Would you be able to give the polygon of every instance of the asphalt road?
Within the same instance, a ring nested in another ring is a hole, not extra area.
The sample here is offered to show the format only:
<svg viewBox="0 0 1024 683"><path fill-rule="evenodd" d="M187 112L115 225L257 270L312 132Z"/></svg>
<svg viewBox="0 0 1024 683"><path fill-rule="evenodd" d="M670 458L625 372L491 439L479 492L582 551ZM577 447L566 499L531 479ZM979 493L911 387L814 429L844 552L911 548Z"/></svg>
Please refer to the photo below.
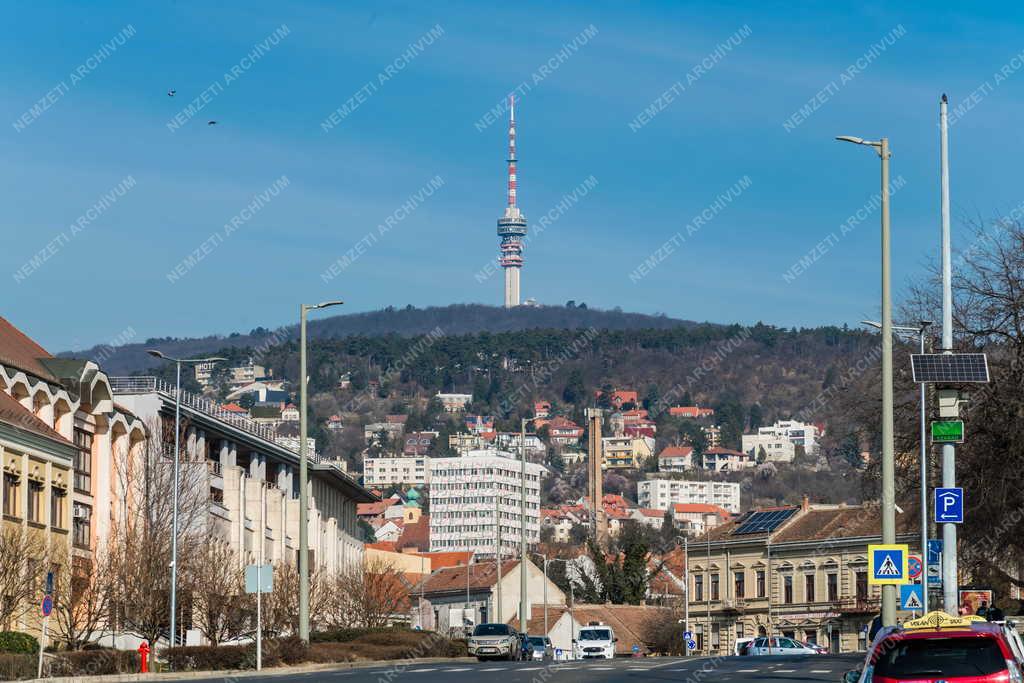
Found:
<svg viewBox="0 0 1024 683"><path fill-rule="evenodd" d="M272 676L224 676L193 681L223 681L261 683L328 681L340 683L473 683L477 681L492 683L606 683L622 681L629 683L660 683L670 681L685 683L738 683L751 682L794 683L808 681L823 681L838 683L846 671L859 667L862 655L773 657L733 657L692 659L670 658L624 659L565 662L543 665L538 662L460 662L449 664L412 664L403 666L329 670Z"/></svg>

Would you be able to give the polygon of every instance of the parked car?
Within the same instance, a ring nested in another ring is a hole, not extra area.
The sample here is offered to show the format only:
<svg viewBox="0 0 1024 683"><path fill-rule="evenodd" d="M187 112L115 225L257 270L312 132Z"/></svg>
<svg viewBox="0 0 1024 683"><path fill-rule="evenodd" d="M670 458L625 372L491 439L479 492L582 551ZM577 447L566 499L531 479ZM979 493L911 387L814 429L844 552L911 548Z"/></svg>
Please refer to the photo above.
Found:
<svg viewBox="0 0 1024 683"><path fill-rule="evenodd" d="M615 655L615 644L618 640L610 626L597 623L592 623L587 626L581 627L573 641L574 658L598 658L613 659Z"/></svg>
<svg viewBox="0 0 1024 683"><path fill-rule="evenodd" d="M516 630L506 624L496 623L485 623L476 626L468 640L468 649L470 656L475 656L480 661L492 658L504 658L510 660L517 660L522 658L522 637Z"/></svg>
<svg viewBox="0 0 1024 683"><path fill-rule="evenodd" d="M805 644L790 638L782 637L757 637L748 648L748 654L756 656L797 655L812 655L819 654L817 650Z"/></svg>
<svg viewBox="0 0 1024 683"><path fill-rule="evenodd" d="M523 646L524 658L533 660L544 661L553 661L554 657L554 649L550 638L546 636L528 636L525 637Z"/></svg>
<svg viewBox="0 0 1024 683"><path fill-rule="evenodd" d="M862 668L847 672L843 679L844 683L897 683L901 681L943 681L947 683L1016 683L1022 682L1022 665L1016 654L1004 625L946 616L945 624L905 628L897 626L884 628L879 632L869 648ZM933 613L928 615L928 619L934 619Z"/></svg>
<svg viewBox="0 0 1024 683"><path fill-rule="evenodd" d="M734 651L737 656L741 656L748 655L749 645L756 639L752 638L737 638L734 647Z"/></svg>
<svg viewBox="0 0 1024 683"><path fill-rule="evenodd" d="M814 650L818 654L826 655L829 654L829 650L827 646L825 646L815 643L801 641L797 641L805 646Z"/></svg>

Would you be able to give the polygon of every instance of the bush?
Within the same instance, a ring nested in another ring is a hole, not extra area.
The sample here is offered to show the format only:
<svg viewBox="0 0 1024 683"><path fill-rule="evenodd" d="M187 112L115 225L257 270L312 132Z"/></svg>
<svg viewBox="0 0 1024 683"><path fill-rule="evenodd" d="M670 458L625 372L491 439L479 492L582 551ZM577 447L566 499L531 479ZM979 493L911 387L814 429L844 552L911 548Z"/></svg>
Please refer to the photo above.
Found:
<svg viewBox="0 0 1024 683"><path fill-rule="evenodd" d="M0 680L8 680L31 679L36 677L38 661L37 655L0 653Z"/></svg>
<svg viewBox="0 0 1024 683"><path fill-rule="evenodd" d="M279 638L265 640L262 645L263 666L275 666L280 664L293 665L309 661L309 646L297 636L288 636Z"/></svg>
<svg viewBox="0 0 1024 683"><path fill-rule="evenodd" d="M175 671L204 670L255 669L255 645L245 645L243 646L199 646L175 647L166 649L163 654L171 669Z"/></svg>
<svg viewBox="0 0 1024 683"><path fill-rule="evenodd" d="M106 649L94 649L85 651L64 652L49 660L49 671L51 676L69 676L106 675L124 673L138 673L140 669L140 657L137 652Z"/></svg>
<svg viewBox="0 0 1024 683"><path fill-rule="evenodd" d="M351 641L371 633L383 633L399 630L394 628L378 629L354 628L341 628L324 631L314 632L310 634L310 643L329 642L342 643Z"/></svg>
<svg viewBox="0 0 1024 683"><path fill-rule="evenodd" d="M39 643L37 639L29 634L13 631L0 631L0 652L4 653L25 654L37 654L39 651Z"/></svg>

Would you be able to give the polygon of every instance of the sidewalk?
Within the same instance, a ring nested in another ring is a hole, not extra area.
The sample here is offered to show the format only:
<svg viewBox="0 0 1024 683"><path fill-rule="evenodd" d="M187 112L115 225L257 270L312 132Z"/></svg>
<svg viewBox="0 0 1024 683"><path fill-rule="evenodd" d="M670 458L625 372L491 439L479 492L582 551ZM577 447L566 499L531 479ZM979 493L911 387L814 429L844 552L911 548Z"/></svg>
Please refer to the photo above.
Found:
<svg viewBox="0 0 1024 683"><path fill-rule="evenodd" d="M168 681L210 678L253 677L267 677L302 674L320 671L331 670L359 669L398 666L402 667L426 664L455 663L476 662L474 657L454 657L452 658L418 658L357 662L345 662L273 667L258 672L253 669L173 672L161 673L78 676L46 678L41 680L56 683L119 683L125 681Z"/></svg>

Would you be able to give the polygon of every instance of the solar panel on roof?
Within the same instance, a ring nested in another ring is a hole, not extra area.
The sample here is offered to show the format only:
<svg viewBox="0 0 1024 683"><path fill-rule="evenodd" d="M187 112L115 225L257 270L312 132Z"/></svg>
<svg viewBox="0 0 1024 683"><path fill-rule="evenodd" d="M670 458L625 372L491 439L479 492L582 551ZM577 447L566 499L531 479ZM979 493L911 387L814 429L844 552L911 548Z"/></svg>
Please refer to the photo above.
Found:
<svg viewBox="0 0 1024 683"><path fill-rule="evenodd" d="M913 378L915 382L924 383L989 383L989 376L986 355L978 353L970 354L911 354Z"/></svg>
<svg viewBox="0 0 1024 683"><path fill-rule="evenodd" d="M785 508L787 509L753 512L732 534L737 535L772 532L777 528L797 511L797 508Z"/></svg>

